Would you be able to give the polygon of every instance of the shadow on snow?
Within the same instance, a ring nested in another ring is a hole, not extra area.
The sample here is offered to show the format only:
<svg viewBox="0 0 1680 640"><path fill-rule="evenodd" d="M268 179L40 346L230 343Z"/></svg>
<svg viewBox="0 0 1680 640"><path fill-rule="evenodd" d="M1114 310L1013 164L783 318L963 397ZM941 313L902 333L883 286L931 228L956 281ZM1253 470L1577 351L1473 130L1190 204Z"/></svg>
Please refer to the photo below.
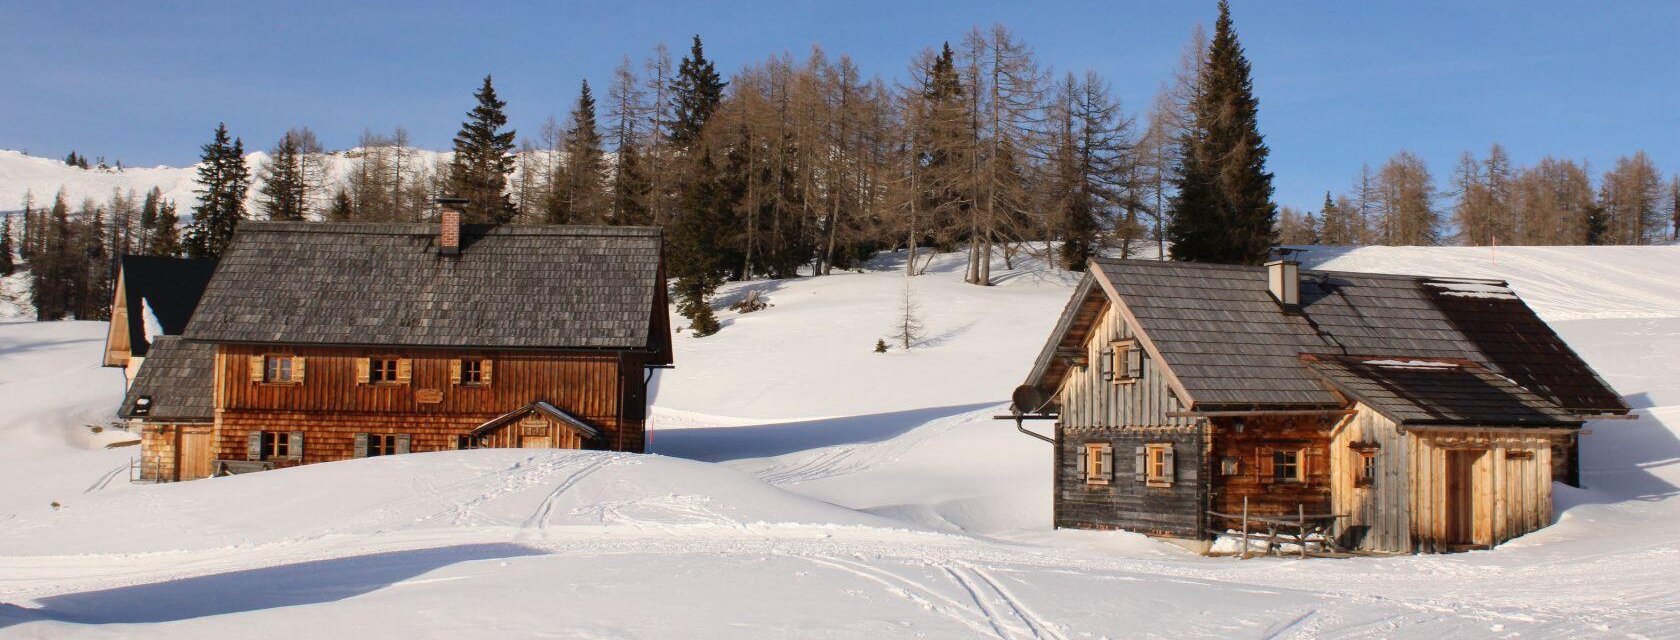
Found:
<svg viewBox="0 0 1680 640"><path fill-rule="evenodd" d="M652 453L710 462L769 457L839 445L872 443L891 439L931 421L996 406L997 403L977 403L805 421L729 427L709 427L663 430L656 433L652 441Z"/></svg>

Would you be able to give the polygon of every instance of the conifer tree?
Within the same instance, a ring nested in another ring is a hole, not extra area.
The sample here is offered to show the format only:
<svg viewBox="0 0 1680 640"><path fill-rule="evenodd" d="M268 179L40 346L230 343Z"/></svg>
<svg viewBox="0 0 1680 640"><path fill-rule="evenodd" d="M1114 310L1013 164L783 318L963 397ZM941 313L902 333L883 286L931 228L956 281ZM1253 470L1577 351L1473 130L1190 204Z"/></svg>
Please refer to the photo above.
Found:
<svg viewBox="0 0 1680 640"><path fill-rule="evenodd" d="M701 38L697 34L693 39L690 53L680 63L677 76L673 83L672 89L674 116L669 136L672 143L686 150L696 145L706 125L722 100L722 93L727 83L723 82L713 63L705 58Z"/></svg>
<svg viewBox="0 0 1680 640"><path fill-rule="evenodd" d="M92 206L91 215L83 220L87 227L80 235L80 254L83 259L79 265L82 275L80 279L82 287L77 293L76 318L82 320L108 320L114 279L110 258L112 252L105 229L104 209Z"/></svg>
<svg viewBox="0 0 1680 640"><path fill-rule="evenodd" d="M1191 120L1185 139L1178 194L1173 198L1167 233L1173 244L1173 257L1178 260L1246 264L1259 264L1265 260L1274 241L1277 206L1271 199L1273 193L1272 174L1264 168L1269 151L1258 129L1258 103L1253 95L1250 65L1234 31L1227 0L1221 0L1214 34L1202 72L1199 92L1191 106Z"/></svg>
<svg viewBox="0 0 1680 640"><path fill-rule="evenodd" d="M336 191L326 214L327 220L333 222L346 222L352 220L355 216L355 206L348 191L341 188Z"/></svg>
<svg viewBox="0 0 1680 640"><path fill-rule="evenodd" d="M705 127L721 100L724 86L711 62L705 59L700 39L696 35L690 54L681 61L672 89L675 115L669 138L686 156L690 169L685 172L680 190L682 206L674 217L668 238L671 253L670 274L675 280L675 296L680 314L690 319L696 336L704 336L716 332L719 327L710 307L710 297L726 278L733 263L725 260L724 249L728 241L729 215L734 206L721 182L721 172L699 141Z"/></svg>
<svg viewBox="0 0 1680 640"><path fill-rule="evenodd" d="M289 221L300 221L306 219L307 209L308 186L305 178L304 153L297 136L289 130L277 143L270 156L260 169L262 185L259 189L259 209L268 220Z"/></svg>
<svg viewBox="0 0 1680 640"><path fill-rule="evenodd" d="M506 103L497 98L491 76L487 75L474 97L477 102L454 139L454 152L447 196L466 198L465 215L467 221L482 223L504 223L513 221L516 210L507 193L508 177L514 169L513 150L517 133L511 129L504 130L508 121L504 111Z"/></svg>
<svg viewBox="0 0 1680 640"><path fill-rule="evenodd" d="M13 275L16 269L14 258L14 248L12 239L13 231L11 215L4 215L3 221L0 221L0 277Z"/></svg>
<svg viewBox="0 0 1680 640"><path fill-rule="evenodd" d="M33 209L33 197L32 190L26 190L22 205L22 237L18 249L18 255L22 260L27 261L31 259L31 254L35 246L34 239L38 226L36 222L36 214Z"/></svg>
<svg viewBox="0 0 1680 640"><path fill-rule="evenodd" d="M139 218L140 234L138 240L139 245L142 249L142 253L149 253L149 248L158 223L158 214L162 196L161 188L154 186L145 196L141 209Z"/></svg>
<svg viewBox="0 0 1680 640"><path fill-rule="evenodd" d="M611 188L611 204L608 216L610 225L648 225L653 223L647 200L651 187L642 148L639 123L647 114L649 110L630 61L627 55L615 71L613 83L609 86L609 115L612 143L615 154Z"/></svg>
<svg viewBox="0 0 1680 640"><path fill-rule="evenodd" d="M599 224L604 221L609 204L604 188L606 166L602 138L597 128L596 104L588 83L584 81L577 101L569 117L568 126L563 135L564 165L561 174L550 192L550 201L546 207L548 222L552 224Z"/></svg>
<svg viewBox="0 0 1680 640"><path fill-rule="evenodd" d="M37 320L56 320L64 318L67 313L68 292L71 281L68 268L74 258L73 237L65 191L61 187L50 209L44 213L44 222L38 232L41 237L40 244L31 259L33 277L31 281L31 301L36 310Z"/></svg>
<svg viewBox="0 0 1680 640"><path fill-rule="evenodd" d="M178 257L183 251L180 239L179 218L176 212L176 205L173 201L160 199L156 220L147 245L146 255L165 257Z"/></svg>
<svg viewBox="0 0 1680 640"><path fill-rule="evenodd" d="M238 223L246 218L246 199L249 188L250 175L243 158L244 153L242 140L237 138L230 140L225 124L218 124L213 141L203 146L203 153L198 172L198 202L193 211L193 221L186 231L185 247L189 256L196 258L218 258L226 248Z"/></svg>

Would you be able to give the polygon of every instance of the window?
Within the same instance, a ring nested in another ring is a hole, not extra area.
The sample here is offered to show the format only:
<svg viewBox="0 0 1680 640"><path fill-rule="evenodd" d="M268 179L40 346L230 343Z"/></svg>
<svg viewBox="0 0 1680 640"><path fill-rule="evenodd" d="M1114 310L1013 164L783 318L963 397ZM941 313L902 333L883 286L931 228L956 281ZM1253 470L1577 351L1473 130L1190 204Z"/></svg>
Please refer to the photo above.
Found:
<svg viewBox="0 0 1680 640"><path fill-rule="evenodd" d="M1375 451L1363 450L1358 452L1356 460L1358 464L1355 470L1355 487L1368 487L1373 486L1376 475L1376 462Z"/></svg>
<svg viewBox="0 0 1680 640"><path fill-rule="evenodd" d="M1087 443L1083 445L1079 461L1079 470L1087 485L1108 485L1112 476L1112 445L1107 443Z"/></svg>
<svg viewBox="0 0 1680 640"><path fill-rule="evenodd" d="M1168 487L1172 485L1175 477L1173 444L1169 443L1157 443L1144 445L1143 472L1147 487Z"/></svg>
<svg viewBox="0 0 1680 640"><path fill-rule="evenodd" d="M486 444L478 437L472 436L457 436L456 448L462 450L480 448Z"/></svg>
<svg viewBox="0 0 1680 640"><path fill-rule="evenodd" d="M261 436L261 460L284 459L291 457L291 449L290 434L286 432L274 432L264 431Z"/></svg>
<svg viewBox="0 0 1680 640"><path fill-rule="evenodd" d="M367 457L396 454L397 436L393 434L369 434L367 442Z"/></svg>
<svg viewBox="0 0 1680 640"><path fill-rule="evenodd" d="M264 356L264 367L263 382L274 384L288 384L294 382L294 358L290 356L271 356Z"/></svg>
<svg viewBox="0 0 1680 640"><path fill-rule="evenodd" d="M1136 340L1127 339L1112 343L1107 364L1109 378L1116 384L1132 383L1142 377L1143 352Z"/></svg>
<svg viewBox="0 0 1680 640"><path fill-rule="evenodd" d="M460 384L470 386L480 386L485 384L485 361L481 359L463 359L461 362L461 373Z"/></svg>
<svg viewBox="0 0 1680 640"><path fill-rule="evenodd" d="M1278 482L1302 482L1301 452L1297 450L1275 450L1272 455L1273 479Z"/></svg>
<svg viewBox="0 0 1680 640"><path fill-rule="evenodd" d="M396 383L398 379L398 358L380 356L369 358L369 381L374 384L389 383Z"/></svg>

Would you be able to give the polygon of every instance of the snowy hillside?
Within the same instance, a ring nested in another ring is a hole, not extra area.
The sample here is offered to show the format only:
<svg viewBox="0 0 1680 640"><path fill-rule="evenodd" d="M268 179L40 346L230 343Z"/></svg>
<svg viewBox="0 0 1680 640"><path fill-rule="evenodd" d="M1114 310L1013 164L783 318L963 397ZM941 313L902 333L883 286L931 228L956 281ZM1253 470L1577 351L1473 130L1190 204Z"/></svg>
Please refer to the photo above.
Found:
<svg viewBox="0 0 1680 640"><path fill-rule="evenodd" d="M1583 443L1584 490L1559 488L1559 523L1490 551L1451 555L1304 561L1199 557L1171 545L1120 532L1050 531L1049 447L993 419L1030 365L1076 280L1039 268L1003 270L995 288L960 283L960 256L943 256L913 285L928 333L917 349L872 353L876 339L890 336L904 280L894 256L883 256L869 273L729 285L719 299L724 305L756 289L773 306L750 314L722 313L724 331L703 339L677 335L677 369L659 373L649 455L487 449L340 462L227 479L151 486L125 482L130 447L104 448L123 436L87 428L109 417L121 391L120 374L96 367L104 326L94 323L0 323L0 492L0 637L446 636L1095 638L1100 637L1670 637L1680 622L1680 384L1680 248L1501 248L1496 264L1485 249L1319 249L1306 258L1312 267L1505 278L1638 409L1639 420L1595 422Z"/></svg>

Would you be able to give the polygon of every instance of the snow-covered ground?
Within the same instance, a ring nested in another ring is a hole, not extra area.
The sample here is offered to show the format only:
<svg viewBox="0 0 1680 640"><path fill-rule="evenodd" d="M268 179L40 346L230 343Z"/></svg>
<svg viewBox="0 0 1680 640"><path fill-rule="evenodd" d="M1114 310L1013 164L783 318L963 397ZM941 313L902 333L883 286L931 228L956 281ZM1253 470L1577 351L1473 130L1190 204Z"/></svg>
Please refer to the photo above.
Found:
<svg viewBox="0 0 1680 640"><path fill-rule="evenodd" d="M651 455L486 449L353 461L217 480L152 486L128 484L122 435L87 428L107 421L121 391L120 373L95 367L105 328L97 323L0 323L0 637L486 637L1181 637L1680 637L1680 284L1680 247L1499 250L1401 248L1321 249L1308 256L1309 267L1505 278L1637 408L1639 420L1595 422L1583 445L1584 490L1560 488L1558 524L1493 550L1453 555L1325 560L1204 558L1127 532L1049 531L1049 447L991 419L1025 373L1071 290L1074 278L1034 267L1005 271L994 288L961 284L957 256L941 256L913 285L928 331L918 349L872 353L876 338L889 337L904 278L888 255L869 273L730 285L721 304L757 288L772 306L749 315L723 312L724 331L703 339L678 335L677 370L658 373Z"/></svg>

